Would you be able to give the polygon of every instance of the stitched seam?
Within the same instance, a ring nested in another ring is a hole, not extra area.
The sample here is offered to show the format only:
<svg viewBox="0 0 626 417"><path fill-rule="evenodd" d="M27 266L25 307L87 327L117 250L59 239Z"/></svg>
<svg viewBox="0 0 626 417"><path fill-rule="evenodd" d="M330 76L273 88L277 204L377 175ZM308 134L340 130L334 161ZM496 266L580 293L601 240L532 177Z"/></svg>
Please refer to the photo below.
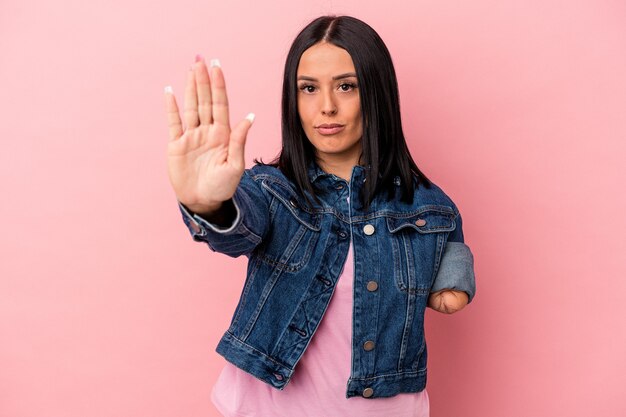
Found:
<svg viewBox="0 0 626 417"><path fill-rule="evenodd" d="M413 371L408 371L402 372L390 373L379 375L372 377L362 377L350 378L350 381L369 381L378 379L383 378L392 377L396 377L406 375L417 375L425 373L427 369L426 367Z"/></svg>
<svg viewBox="0 0 626 417"><path fill-rule="evenodd" d="M292 371L292 368L276 360L262 352L256 349L250 345L246 343L237 337L232 333L228 331L229 336L236 340L236 341L240 343L242 348L247 349L253 351L261 356L278 365L286 368Z"/></svg>

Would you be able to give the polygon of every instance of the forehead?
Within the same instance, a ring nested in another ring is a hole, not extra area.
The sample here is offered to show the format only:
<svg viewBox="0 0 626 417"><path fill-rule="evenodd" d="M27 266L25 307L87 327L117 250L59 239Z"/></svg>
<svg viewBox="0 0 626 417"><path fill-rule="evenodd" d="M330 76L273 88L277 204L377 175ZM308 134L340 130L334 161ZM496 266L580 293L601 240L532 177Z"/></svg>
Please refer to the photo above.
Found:
<svg viewBox="0 0 626 417"><path fill-rule="evenodd" d="M315 44L306 50L302 55L300 59L297 71L297 76L304 75L317 77L330 76L336 75L340 73L355 72L354 64L350 55L346 50L329 43L324 42Z"/></svg>

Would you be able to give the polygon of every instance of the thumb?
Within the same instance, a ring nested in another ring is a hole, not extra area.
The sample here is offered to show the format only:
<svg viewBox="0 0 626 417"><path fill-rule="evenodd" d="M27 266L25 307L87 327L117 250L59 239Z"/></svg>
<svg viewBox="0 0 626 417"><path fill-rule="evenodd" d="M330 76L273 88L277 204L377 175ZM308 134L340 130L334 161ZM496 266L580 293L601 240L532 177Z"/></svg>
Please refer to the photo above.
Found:
<svg viewBox="0 0 626 417"><path fill-rule="evenodd" d="M237 166L245 166L244 149L248 132L255 118L255 113L249 113L246 118L237 124L231 131L228 153L228 162Z"/></svg>

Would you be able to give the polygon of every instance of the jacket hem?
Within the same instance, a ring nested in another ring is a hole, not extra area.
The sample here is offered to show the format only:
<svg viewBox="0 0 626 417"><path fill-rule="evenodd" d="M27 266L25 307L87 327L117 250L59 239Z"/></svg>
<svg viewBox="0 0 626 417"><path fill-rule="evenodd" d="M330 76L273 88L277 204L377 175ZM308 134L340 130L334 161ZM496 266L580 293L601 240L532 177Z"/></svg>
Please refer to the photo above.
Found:
<svg viewBox="0 0 626 417"><path fill-rule="evenodd" d="M412 393L419 392L425 389L427 378L427 371L425 368L420 370L412 372L406 372L390 374L368 378L351 378L348 380L346 398L358 396L364 396L364 390L369 388L373 391L367 398L391 397L401 393Z"/></svg>
<svg viewBox="0 0 626 417"><path fill-rule="evenodd" d="M265 354L242 341L228 331L226 331L216 347L216 352L222 356L228 361L239 368L279 390L283 390L289 381L294 371L287 366L271 358Z"/></svg>

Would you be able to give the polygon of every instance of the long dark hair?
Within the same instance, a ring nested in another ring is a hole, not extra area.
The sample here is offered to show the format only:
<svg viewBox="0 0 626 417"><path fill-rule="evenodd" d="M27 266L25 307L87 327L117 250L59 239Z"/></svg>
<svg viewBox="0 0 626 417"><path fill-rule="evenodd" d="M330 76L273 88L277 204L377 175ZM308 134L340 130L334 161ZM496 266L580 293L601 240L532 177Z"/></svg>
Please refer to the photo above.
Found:
<svg viewBox="0 0 626 417"><path fill-rule="evenodd" d="M387 199L395 196L395 177L399 176L401 185L401 200L409 203L413 201L414 188L422 184L429 189L430 181L418 168L411 156L402 130L397 79L390 54L380 36L365 22L350 16L322 16L309 23L298 35L291 46L285 63L282 98L282 149L276 158L268 164L279 168L297 187L310 205L306 191L317 201L317 194L308 177L308 166L315 158L315 149L307 138L300 121L297 105L297 70L301 56L308 48L319 42L327 42L346 50L353 60L360 92L360 101L363 129L361 162L368 168L360 197L363 206L367 208L380 190L387 190ZM255 163L265 163L255 159Z"/></svg>

